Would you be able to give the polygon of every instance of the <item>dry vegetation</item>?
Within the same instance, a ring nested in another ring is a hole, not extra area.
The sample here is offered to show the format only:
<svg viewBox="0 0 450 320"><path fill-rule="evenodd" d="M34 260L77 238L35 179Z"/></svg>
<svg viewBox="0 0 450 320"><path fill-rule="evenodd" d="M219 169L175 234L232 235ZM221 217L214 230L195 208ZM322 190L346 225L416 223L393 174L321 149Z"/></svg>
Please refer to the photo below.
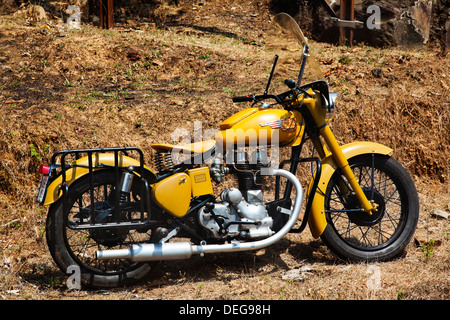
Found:
<svg viewBox="0 0 450 320"><path fill-rule="evenodd" d="M197 257L187 261L162 263L154 273L136 286L106 291L84 290L67 291L64 277L54 265L46 247L44 233L46 210L33 203L40 177L36 173L38 165L48 161L52 153L64 149L134 145L144 150L151 166L151 142L170 142L174 128L193 129L193 121L202 121L204 130L217 127L220 122L246 106L232 105L230 96L263 91L274 53L264 36L270 16L265 2L261 1L242 6L236 2L211 0L202 3L182 2L179 7L169 7L171 19L164 28L157 28L151 23L118 24L113 30L102 30L86 24L81 30L67 30L59 20L27 21L24 16L0 15L0 299L7 299L236 299L450 299L450 220L437 218L431 214L436 208L450 213L449 163L450 151L450 109L449 105L450 67L448 57L432 47L412 50L394 48L380 49L360 45L350 48L313 42L312 49L334 91L339 92L338 109L332 126L341 144L359 140L375 141L391 146L395 155L410 171L417 185L421 203L420 218L415 242L411 243L403 257L395 261L373 265L344 263L336 259L320 241L312 238L308 230L299 235L290 235L274 246L255 252ZM272 91L281 92L284 78L294 76L299 53L283 50ZM299 276L289 280L282 279L288 270L299 270ZM379 271L379 286L370 286L374 274Z"/></svg>

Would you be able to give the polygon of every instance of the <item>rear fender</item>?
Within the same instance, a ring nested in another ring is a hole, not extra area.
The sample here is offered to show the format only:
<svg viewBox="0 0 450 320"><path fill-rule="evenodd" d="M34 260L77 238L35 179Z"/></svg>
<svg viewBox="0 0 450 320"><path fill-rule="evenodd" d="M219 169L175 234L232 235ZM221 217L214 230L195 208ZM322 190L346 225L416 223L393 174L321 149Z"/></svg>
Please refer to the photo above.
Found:
<svg viewBox="0 0 450 320"><path fill-rule="evenodd" d="M313 237L318 238L322 233L324 231L327 224L324 207L325 199L325 193L330 180L337 167L331 155L330 155L322 159L321 164L323 165L319 182L311 207L308 219L308 223ZM341 148L347 160L356 156L366 154L376 154L387 155L393 151L391 148L377 143L367 142L355 142L342 146ZM313 183L313 179L311 179L308 190L308 194L310 194Z"/></svg>
<svg viewBox="0 0 450 320"><path fill-rule="evenodd" d="M88 164L89 166L88 155L75 161L74 166L66 170L66 182L68 186L77 180L89 173ZM48 185L46 196L43 205L49 205L57 201L62 195L62 174L60 174ZM92 165L94 171L105 170L105 167L99 164L115 167L115 158L114 153L100 153L92 155ZM132 166L140 169L140 161L124 155L118 155L118 165L121 167L127 167ZM144 171L143 176L147 179L148 183L152 183L156 178L155 174L146 166L144 164ZM138 172L135 173L140 176Z"/></svg>

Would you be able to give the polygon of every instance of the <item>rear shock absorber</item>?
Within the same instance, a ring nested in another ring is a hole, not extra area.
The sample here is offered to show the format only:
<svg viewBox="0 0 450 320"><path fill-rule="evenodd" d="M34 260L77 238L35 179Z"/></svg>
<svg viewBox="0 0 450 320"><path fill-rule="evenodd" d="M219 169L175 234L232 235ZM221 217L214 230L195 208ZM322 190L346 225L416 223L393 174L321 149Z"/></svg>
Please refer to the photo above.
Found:
<svg viewBox="0 0 450 320"><path fill-rule="evenodd" d="M128 200L132 185L134 176L132 173L133 169L133 167L129 167L127 170L122 173L120 184L120 196L119 200L120 202L120 206L124 206Z"/></svg>

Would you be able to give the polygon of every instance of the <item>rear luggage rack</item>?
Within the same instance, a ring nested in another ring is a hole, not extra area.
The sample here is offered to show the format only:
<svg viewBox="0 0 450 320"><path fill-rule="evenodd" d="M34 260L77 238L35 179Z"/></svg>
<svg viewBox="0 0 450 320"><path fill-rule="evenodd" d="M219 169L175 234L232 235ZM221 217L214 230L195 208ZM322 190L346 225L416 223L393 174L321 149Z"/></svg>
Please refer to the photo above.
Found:
<svg viewBox="0 0 450 320"><path fill-rule="evenodd" d="M61 175L62 179L60 187L62 191L63 203L63 209L65 213L68 208L68 190L69 186L66 179L66 171L72 168L79 167L88 168L90 207L90 223L72 224L67 225L71 229L89 229L112 228L116 227L132 229L147 226L157 221L150 220L150 195L148 182L144 177L144 156L141 149L134 147L114 147L112 148L79 149L59 151L53 154L50 167L52 171L51 176L56 177ZM141 182L141 195L140 218L123 221L122 216L120 185L122 172L130 168L129 166L119 166L119 155L128 156L128 152L137 152L139 155L139 166L130 169L140 175ZM91 223L95 220L94 175L94 170L109 168L114 169L115 180L115 185L114 206L112 212L112 222L102 223ZM114 165L98 163L94 167L93 162L94 155L103 153L114 153ZM78 164L74 162L83 156L87 156L88 160L88 165ZM76 159L68 161L68 157ZM144 214L147 208L147 216ZM56 163L59 159L59 165Z"/></svg>

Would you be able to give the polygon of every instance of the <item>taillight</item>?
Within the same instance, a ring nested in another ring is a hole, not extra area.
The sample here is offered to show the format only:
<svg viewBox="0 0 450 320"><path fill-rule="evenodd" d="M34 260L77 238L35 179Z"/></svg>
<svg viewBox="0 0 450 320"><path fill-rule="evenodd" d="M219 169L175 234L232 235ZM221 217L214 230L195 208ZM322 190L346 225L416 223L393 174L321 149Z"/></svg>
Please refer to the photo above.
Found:
<svg viewBox="0 0 450 320"><path fill-rule="evenodd" d="M42 176L42 174L47 175L50 173L50 166L48 165L41 164L38 171L40 175L41 174Z"/></svg>

